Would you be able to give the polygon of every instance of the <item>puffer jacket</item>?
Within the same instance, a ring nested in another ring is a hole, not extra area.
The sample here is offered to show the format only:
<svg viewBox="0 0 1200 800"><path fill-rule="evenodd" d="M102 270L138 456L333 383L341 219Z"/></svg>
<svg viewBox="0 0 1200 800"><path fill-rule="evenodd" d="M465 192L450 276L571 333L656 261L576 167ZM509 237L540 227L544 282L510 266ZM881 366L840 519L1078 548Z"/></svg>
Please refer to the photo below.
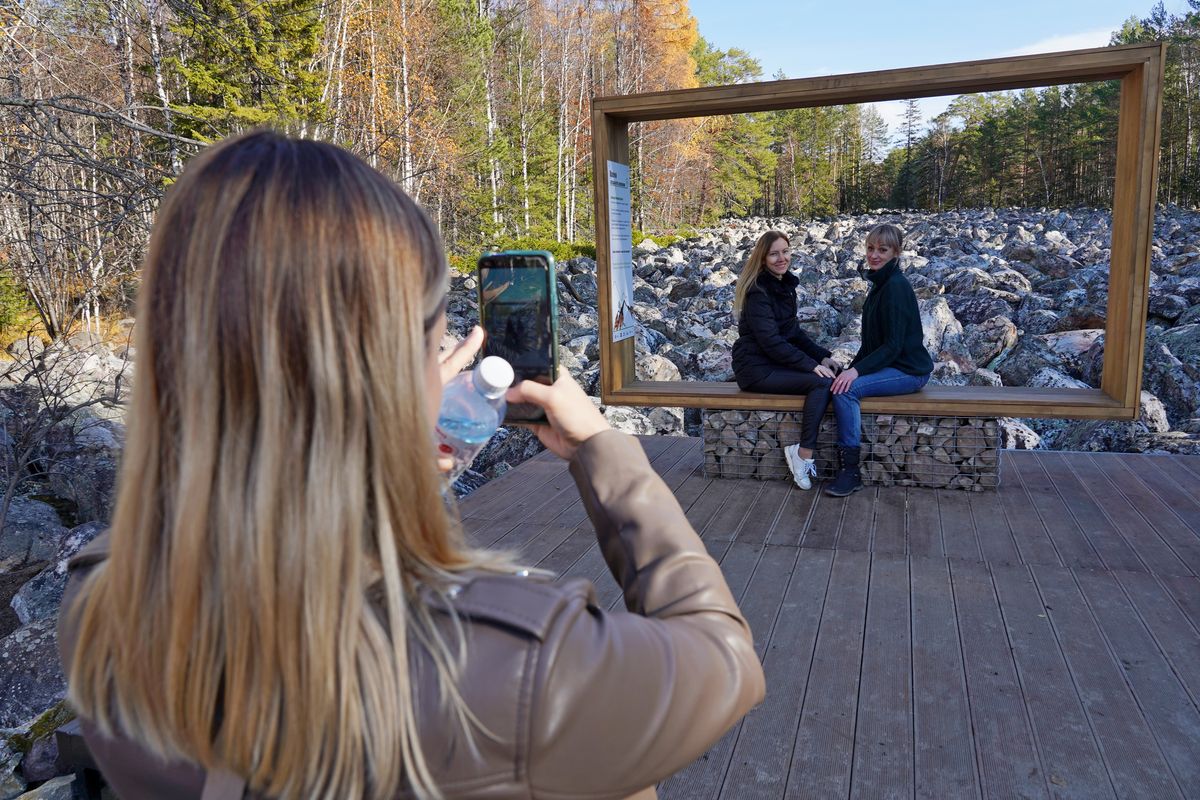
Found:
<svg viewBox="0 0 1200 800"><path fill-rule="evenodd" d="M797 304L795 291L800 279L789 271L778 278L764 271L758 277L747 293L738 320L738 338L733 346L732 365L740 389L748 389L780 367L810 373L822 360L831 356L831 352L817 344L802 330L797 319Z"/></svg>
<svg viewBox="0 0 1200 800"><path fill-rule="evenodd" d="M476 734L472 748L435 700L439 694L427 654L413 641L422 662L415 669L418 720L424 751L443 794L457 798L589 798L654 798L654 785L697 758L764 696L764 680L748 627L715 563L633 437L610 430L590 438L578 450L569 467L596 530L602 553L623 591L628 614L599 608L591 582L581 579L554 581L525 574L473 573L447 604L427 598L448 629L452 616L463 622L468 643L465 668L458 687L469 707L496 739ZM222 800L243 797L243 782L235 776L184 762L163 763L137 743L136 732L116 738L103 737L84 719L84 735L103 772L123 800L156 798ZM82 576L108 559L106 535L74 557L59 628L62 663L70 664L77 630L66 609L78 594Z"/></svg>

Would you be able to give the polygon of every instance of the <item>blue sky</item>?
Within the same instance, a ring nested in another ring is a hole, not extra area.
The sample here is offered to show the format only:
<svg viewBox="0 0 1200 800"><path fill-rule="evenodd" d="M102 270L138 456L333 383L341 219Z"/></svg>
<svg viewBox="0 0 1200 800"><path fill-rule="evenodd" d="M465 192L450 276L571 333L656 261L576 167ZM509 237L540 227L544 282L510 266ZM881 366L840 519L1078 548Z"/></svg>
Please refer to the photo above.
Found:
<svg viewBox="0 0 1200 800"><path fill-rule="evenodd" d="M1155 0L912 0L885 3L878 0L792 0L783 3L764 0L690 0L689 7L698 22L700 34L720 49L739 47L761 61L766 80L781 70L790 78L875 70L1103 46L1127 17L1147 17ZM877 105L894 133L900 114L898 102ZM943 111L948 101L934 98L921 101L925 119ZM1186 0L1164 0L1167 12L1180 13L1187 9Z"/></svg>

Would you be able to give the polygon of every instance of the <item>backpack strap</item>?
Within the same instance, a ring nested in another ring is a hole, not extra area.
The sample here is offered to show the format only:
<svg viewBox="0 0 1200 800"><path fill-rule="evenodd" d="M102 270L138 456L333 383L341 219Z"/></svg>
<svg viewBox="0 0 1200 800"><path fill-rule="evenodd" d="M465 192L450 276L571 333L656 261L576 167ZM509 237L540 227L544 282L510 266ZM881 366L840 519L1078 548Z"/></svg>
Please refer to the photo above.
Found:
<svg viewBox="0 0 1200 800"><path fill-rule="evenodd" d="M207 772L202 793L201 800L241 800L245 792L246 783L243 778L225 770L211 770Z"/></svg>

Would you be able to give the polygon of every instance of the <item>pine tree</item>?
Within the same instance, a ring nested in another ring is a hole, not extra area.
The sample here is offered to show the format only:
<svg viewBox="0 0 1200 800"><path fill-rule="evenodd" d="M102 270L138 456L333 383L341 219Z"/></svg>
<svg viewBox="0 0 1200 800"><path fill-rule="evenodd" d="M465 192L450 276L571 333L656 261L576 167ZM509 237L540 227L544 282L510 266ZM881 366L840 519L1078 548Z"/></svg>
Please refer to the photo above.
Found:
<svg viewBox="0 0 1200 800"><path fill-rule="evenodd" d="M181 7L179 19L169 27L179 39L180 54L167 59L167 68L182 86L175 94L176 128L179 133L207 141L257 125L268 124L283 127L320 119L323 113L320 75L313 67L323 29L313 0L197 0Z"/></svg>

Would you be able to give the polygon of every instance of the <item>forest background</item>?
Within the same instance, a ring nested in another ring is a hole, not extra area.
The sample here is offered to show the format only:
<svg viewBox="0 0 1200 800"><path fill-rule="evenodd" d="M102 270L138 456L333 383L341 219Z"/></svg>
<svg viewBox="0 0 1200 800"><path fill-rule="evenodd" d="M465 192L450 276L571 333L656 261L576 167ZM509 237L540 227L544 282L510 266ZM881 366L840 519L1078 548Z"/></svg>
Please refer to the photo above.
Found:
<svg viewBox="0 0 1200 800"><path fill-rule="evenodd" d="M128 312L157 203L184 163L206 143L262 124L339 143L395 179L435 217L456 266L466 269L483 246L545 247L561 258L593 252L590 99L597 96L764 80L760 63L745 49L717 49L701 36L685 1L654 0L1 0L0 25L0 330L34 325L51 340L81 325L96 331ZM839 106L633 124L630 138L635 235L675 236L726 215L817 217L886 207L936 210L976 206L1104 207L1112 201L1118 85L1105 82L958 97L930 120L913 100L892 130L873 106ZM1111 44L1168 41L1159 190L1159 202L1200 205L1200 0L1188 0L1189 11L1168 14L1160 4L1112 32Z"/></svg>

